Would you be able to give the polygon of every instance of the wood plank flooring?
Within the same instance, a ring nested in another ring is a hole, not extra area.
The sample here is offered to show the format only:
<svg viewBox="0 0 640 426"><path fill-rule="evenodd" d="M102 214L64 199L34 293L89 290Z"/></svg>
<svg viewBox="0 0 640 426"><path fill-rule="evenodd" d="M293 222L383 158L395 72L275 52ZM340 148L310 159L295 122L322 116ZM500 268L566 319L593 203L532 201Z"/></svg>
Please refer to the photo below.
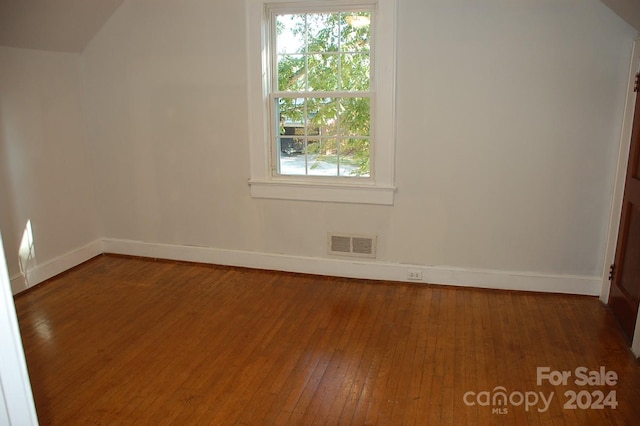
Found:
<svg viewBox="0 0 640 426"><path fill-rule="evenodd" d="M640 424L640 368L611 313L596 298L419 285L336 278L102 255L15 298L16 306L39 419L42 425L483 425L493 424L556 425ZM596 371L602 366L618 374L616 385L577 386L575 369L583 366ZM537 367L572 372L567 384L537 383ZM611 408L612 399L600 410L590 405L614 390L617 407ZM575 410L565 407L573 391L578 396ZM553 393L547 410L539 394L546 398ZM499 398L501 389L507 397L506 403Z"/></svg>

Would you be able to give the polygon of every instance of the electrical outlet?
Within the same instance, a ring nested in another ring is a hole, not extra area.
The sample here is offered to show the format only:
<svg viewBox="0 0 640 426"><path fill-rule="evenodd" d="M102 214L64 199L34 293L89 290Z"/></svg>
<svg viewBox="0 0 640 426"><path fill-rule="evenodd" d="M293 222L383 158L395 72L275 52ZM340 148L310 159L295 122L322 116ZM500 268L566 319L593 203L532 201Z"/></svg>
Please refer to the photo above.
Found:
<svg viewBox="0 0 640 426"><path fill-rule="evenodd" d="M421 281L423 277L422 271L418 270L408 270L407 273L407 279L410 280Z"/></svg>

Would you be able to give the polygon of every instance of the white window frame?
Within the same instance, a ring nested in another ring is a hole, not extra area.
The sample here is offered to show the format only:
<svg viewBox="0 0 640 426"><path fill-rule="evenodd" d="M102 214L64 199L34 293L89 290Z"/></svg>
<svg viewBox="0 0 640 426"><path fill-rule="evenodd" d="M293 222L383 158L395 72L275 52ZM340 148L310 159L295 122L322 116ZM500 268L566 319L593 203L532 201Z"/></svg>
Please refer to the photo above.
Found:
<svg viewBox="0 0 640 426"><path fill-rule="evenodd" d="M248 71L248 125L250 145L250 183L252 197L280 199L392 205L394 200L395 128L395 44L396 0L329 0L325 1L311 0L246 0ZM272 154L270 129L269 62L269 7L294 6L324 7L331 6L342 9L346 6L359 7L375 7L374 42L372 46L373 64L371 89L374 94L372 105L371 170L369 178L310 176L289 176L272 173L275 158Z"/></svg>

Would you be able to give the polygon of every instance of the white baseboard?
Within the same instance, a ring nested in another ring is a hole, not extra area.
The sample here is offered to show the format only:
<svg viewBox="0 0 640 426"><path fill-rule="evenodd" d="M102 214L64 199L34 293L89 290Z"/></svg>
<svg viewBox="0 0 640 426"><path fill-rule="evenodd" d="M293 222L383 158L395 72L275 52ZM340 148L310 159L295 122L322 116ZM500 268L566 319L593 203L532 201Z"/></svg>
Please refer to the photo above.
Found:
<svg viewBox="0 0 640 426"><path fill-rule="evenodd" d="M12 293L16 294L51 278L76 266L104 252L102 240L96 240L82 247L35 266L34 268L28 271L26 275L22 273L10 278Z"/></svg>
<svg viewBox="0 0 640 426"><path fill-rule="evenodd" d="M115 239L103 239L103 252L117 254L234 266L311 274L380 280L461 286L496 289L574 294L596 296L600 294L602 284L600 276L551 275L534 273L490 270L477 270L447 267L403 264L352 259L321 258L216 249L212 248L174 245ZM407 270L409 270L422 272L422 281L407 280Z"/></svg>
<svg viewBox="0 0 640 426"><path fill-rule="evenodd" d="M213 248L152 243L117 239L105 239L95 241L78 249L38 265L28 272L27 278L22 273L11 278L11 287L14 295L32 286L47 280L100 254L107 253L223 265L322 275L405 282L511 290L575 294L594 296L600 295L602 284L600 276L551 275L534 273L490 270L478 270L448 267L404 264L362 260L358 259L322 258L217 249ZM407 279L407 270L422 272L422 280L417 281Z"/></svg>

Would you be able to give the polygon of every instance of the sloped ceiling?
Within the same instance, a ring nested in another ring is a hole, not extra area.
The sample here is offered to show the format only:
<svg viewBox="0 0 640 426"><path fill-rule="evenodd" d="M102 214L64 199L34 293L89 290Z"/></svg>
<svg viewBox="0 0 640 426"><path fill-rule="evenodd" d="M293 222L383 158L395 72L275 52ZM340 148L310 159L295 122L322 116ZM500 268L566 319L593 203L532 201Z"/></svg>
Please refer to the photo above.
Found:
<svg viewBox="0 0 640 426"><path fill-rule="evenodd" d="M87 44L124 0L0 0L0 46L5 46L68 52L81 52ZM640 0L600 0L636 29L640 32Z"/></svg>
<svg viewBox="0 0 640 426"><path fill-rule="evenodd" d="M81 52L87 44L118 7L122 4L123 0L0 0L0 45L14 47L65 52Z"/></svg>
<svg viewBox="0 0 640 426"><path fill-rule="evenodd" d="M601 0L602 2L615 12L622 18L640 32L640 0Z"/></svg>

